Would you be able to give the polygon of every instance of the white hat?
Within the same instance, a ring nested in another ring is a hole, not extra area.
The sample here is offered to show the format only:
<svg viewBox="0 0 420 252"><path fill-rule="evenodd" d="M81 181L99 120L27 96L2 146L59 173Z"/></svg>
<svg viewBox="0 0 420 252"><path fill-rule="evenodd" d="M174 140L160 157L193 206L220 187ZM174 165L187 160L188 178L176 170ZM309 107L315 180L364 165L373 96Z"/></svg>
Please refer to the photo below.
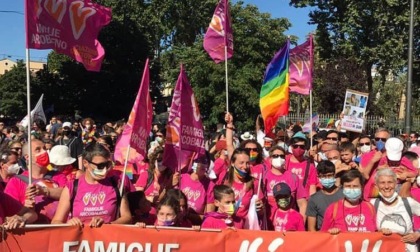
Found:
<svg viewBox="0 0 420 252"><path fill-rule="evenodd" d="M245 141L246 140L253 140L254 138L254 137L251 133L247 131L248 132L246 132L241 135L241 139Z"/></svg>
<svg viewBox="0 0 420 252"><path fill-rule="evenodd" d="M71 157L70 155L70 151L68 147L64 145L59 145L55 146L50 150L49 155L50 163L60 166L63 165L68 165L73 163L77 160L76 159Z"/></svg>
<svg viewBox="0 0 420 252"><path fill-rule="evenodd" d="M399 161L401 160L402 152L404 145L402 140L398 138L392 137L387 140L385 144L386 154L389 160L394 161Z"/></svg>
<svg viewBox="0 0 420 252"><path fill-rule="evenodd" d="M72 124L69 122L64 122L62 126L64 129L64 127L68 127L71 128Z"/></svg>

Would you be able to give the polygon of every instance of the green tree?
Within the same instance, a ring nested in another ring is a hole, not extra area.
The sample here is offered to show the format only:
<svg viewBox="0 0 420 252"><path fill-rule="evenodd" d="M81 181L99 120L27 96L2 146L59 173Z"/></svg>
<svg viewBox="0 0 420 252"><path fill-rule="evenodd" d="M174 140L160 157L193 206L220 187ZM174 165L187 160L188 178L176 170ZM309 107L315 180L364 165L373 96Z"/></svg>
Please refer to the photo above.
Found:
<svg viewBox="0 0 420 252"><path fill-rule="evenodd" d="M0 77L0 113L10 118L19 118L25 116L26 106L26 69L25 65L22 61L18 61L16 66L15 66L9 71Z"/></svg>

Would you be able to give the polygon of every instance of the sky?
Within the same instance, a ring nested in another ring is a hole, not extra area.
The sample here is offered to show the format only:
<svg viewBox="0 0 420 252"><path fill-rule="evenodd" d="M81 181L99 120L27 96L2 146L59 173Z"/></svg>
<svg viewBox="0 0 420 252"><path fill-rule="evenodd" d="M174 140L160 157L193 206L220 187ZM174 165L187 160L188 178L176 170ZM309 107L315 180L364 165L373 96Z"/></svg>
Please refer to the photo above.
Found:
<svg viewBox="0 0 420 252"><path fill-rule="evenodd" d="M1 33L0 42L0 59L9 58L13 60L25 58L25 42L24 11L24 0L0 0L0 29ZM273 17L278 18L282 17L287 18L291 22L292 26L286 33L286 35L294 35L299 37L299 43L303 43L307 34L315 30L315 26L311 26L307 24L309 20L308 14L311 9L305 8L301 8L299 9L289 6L289 0L243 0L245 4L252 4L257 6L261 12L269 12ZM30 54L31 60L38 61L46 61L49 50L30 50ZM237 2L237 0L232 1Z"/></svg>

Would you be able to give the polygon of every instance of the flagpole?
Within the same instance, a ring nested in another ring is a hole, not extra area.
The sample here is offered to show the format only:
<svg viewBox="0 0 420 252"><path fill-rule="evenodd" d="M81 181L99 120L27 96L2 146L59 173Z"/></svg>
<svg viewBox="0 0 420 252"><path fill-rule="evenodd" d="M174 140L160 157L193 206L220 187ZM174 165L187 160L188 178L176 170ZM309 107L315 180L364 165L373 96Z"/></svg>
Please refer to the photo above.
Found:
<svg viewBox="0 0 420 252"><path fill-rule="evenodd" d="M225 52L225 74L226 90L226 112L229 112L229 107L228 90L228 66L227 59L228 61L227 54L227 46L225 42L225 48L224 46Z"/></svg>
<svg viewBox="0 0 420 252"><path fill-rule="evenodd" d="M26 71L27 91L27 112L28 122L27 127L28 147L28 162L27 166L29 174L28 179L28 185L32 185L32 149L31 142L32 144L31 137L31 129L32 125L31 114L31 100L30 96L31 92L30 85L30 53L29 48L26 48Z"/></svg>
<svg viewBox="0 0 420 252"><path fill-rule="evenodd" d="M313 119L312 115L313 113L312 109L313 111L312 104L312 90L311 88L309 95L310 93L310 148L312 148L313 142Z"/></svg>
<svg viewBox="0 0 420 252"><path fill-rule="evenodd" d="M129 143L127 150L125 159L124 166L123 170L121 183L119 191L121 196L123 196L123 190L125 181L127 165L128 165L128 161L130 150L130 145Z"/></svg>

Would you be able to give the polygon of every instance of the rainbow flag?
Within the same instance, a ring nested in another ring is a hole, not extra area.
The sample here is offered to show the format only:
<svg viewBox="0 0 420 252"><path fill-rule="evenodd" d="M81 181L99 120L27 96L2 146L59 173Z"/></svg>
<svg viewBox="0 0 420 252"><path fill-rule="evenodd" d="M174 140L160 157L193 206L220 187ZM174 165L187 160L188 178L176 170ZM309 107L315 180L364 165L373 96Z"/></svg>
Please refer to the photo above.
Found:
<svg viewBox="0 0 420 252"><path fill-rule="evenodd" d="M282 116L287 115L289 110L289 51L290 43L287 39L286 45L280 50L276 54L267 67L266 70L263 83L260 94L260 108L262 116L264 120L265 130L266 133L270 132L275 125L279 117Z"/></svg>

